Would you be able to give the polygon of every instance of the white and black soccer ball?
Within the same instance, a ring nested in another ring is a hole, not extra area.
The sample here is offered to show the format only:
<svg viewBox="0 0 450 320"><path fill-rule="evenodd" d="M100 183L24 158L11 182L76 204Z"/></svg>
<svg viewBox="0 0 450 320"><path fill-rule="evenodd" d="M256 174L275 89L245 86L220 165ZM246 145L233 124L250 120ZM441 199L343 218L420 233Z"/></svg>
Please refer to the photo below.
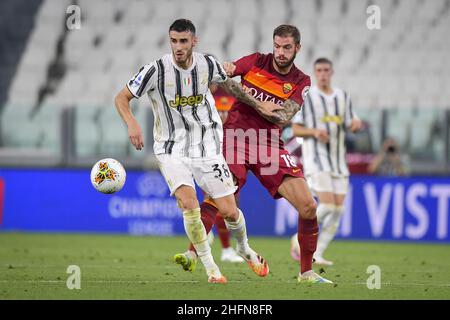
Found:
<svg viewBox="0 0 450 320"><path fill-rule="evenodd" d="M100 192L107 194L115 193L123 188L126 178L126 172L124 168L120 162L114 159L110 158L104 158L106 159L99 160L92 168L90 176L91 182L95 189Z"/></svg>

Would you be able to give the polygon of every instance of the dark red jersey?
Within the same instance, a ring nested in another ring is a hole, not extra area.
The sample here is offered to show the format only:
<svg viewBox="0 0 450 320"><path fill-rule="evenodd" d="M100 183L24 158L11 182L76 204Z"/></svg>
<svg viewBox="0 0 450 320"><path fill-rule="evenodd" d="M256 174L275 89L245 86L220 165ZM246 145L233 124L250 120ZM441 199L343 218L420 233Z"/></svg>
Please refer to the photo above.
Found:
<svg viewBox="0 0 450 320"><path fill-rule="evenodd" d="M236 66L234 76L241 76L241 82L252 96L261 101L271 101L277 104L282 105L285 100L290 99L301 105L303 104L303 99L302 94L307 91L310 85L310 77L301 71L293 65L289 73L284 75L277 72L273 66L273 54L266 54L256 53L244 57L234 62ZM280 138L280 127L263 118L258 112L251 107L237 100L229 113L224 129L254 129L258 132L259 129L267 129L269 134L271 129L275 129L277 133L277 137L268 135L268 144L270 139L278 140L281 148L284 145Z"/></svg>

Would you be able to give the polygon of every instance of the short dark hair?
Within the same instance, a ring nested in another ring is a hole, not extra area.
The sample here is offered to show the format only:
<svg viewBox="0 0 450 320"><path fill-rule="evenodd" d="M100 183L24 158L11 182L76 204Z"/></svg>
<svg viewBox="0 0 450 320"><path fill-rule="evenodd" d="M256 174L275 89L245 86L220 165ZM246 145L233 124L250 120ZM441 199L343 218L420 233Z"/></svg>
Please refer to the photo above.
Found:
<svg viewBox="0 0 450 320"><path fill-rule="evenodd" d="M323 57L319 57L321 58L316 59L314 63L314 66L318 64L323 64L321 63L329 64L332 68L333 66L333 64L331 60L327 58Z"/></svg>
<svg viewBox="0 0 450 320"><path fill-rule="evenodd" d="M300 32L297 27L293 25L283 24L274 29L273 35L273 39L275 36L286 37L291 36L293 37L296 44L300 44L301 37Z"/></svg>
<svg viewBox="0 0 450 320"><path fill-rule="evenodd" d="M178 19L174 21L169 28L169 32L172 31L182 32L189 31L194 35L196 34L196 29L194 25L191 20L185 19Z"/></svg>

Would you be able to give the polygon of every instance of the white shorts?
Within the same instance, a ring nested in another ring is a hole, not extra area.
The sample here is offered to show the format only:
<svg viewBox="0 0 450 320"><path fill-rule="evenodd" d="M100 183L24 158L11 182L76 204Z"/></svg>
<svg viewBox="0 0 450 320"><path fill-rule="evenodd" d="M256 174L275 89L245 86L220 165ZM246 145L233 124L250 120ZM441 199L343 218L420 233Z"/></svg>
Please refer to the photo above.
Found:
<svg viewBox="0 0 450 320"><path fill-rule="evenodd" d="M160 154L155 156L159 163L159 168L169 187L171 195L182 185L190 186L195 189L194 180L201 189L214 199L233 194L237 189L233 182L232 174L222 154L211 157L201 158L194 158L175 156L167 154Z"/></svg>
<svg viewBox="0 0 450 320"><path fill-rule="evenodd" d="M348 190L349 179L345 176L337 177L333 176L328 172L319 172L314 174L306 176L306 179L311 190L316 193L319 192L328 192L336 194L345 195Z"/></svg>

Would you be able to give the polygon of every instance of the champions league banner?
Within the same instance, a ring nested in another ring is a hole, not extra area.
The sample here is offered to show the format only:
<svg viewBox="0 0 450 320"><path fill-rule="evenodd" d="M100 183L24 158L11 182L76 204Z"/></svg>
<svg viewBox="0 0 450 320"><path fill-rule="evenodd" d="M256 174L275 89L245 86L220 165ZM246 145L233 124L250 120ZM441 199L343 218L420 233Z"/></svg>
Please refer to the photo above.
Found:
<svg viewBox="0 0 450 320"><path fill-rule="evenodd" d="M36 231L77 232L99 232L162 235L184 234L182 215L174 198L170 197L168 188L162 175L158 172L135 172L128 170L125 184L122 190L114 194L103 194L95 190L90 181L90 172L86 170L0 170L0 177L4 182L4 194L3 217L0 230Z"/></svg>
<svg viewBox="0 0 450 320"><path fill-rule="evenodd" d="M145 172L128 170L124 189L114 194L101 194L92 187L88 170L0 169L0 231L62 232L121 233L136 235L184 235L182 215L174 198L170 196L164 179L158 171ZM337 237L342 239L361 240L385 240L450 242L449 221L450 178L386 178L367 176L351 176L351 184L345 205L346 210L342 218ZM246 217L249 236L289 236L297 231L297 212L285 199L274 201L253 175L249 175L247 182L240 196L240 205ZM200 190L197 195L202 198Z"/></svg>

